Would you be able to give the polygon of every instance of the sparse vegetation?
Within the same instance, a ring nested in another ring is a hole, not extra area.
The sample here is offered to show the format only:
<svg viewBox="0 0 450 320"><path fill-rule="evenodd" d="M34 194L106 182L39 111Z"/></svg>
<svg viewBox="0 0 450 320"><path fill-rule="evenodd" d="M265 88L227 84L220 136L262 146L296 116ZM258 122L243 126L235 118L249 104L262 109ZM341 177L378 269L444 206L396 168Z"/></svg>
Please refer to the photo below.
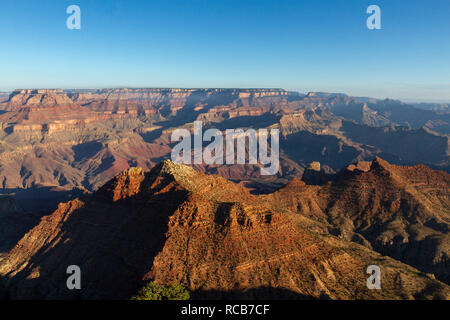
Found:
<svg viewBox="0 0 450 320"><path fill-rule="evenodd" d="M139 291L137 295L132 297L131 300L189 300L190 296L189 291L181 285L177 283L173 283L172 285L168 286L160 285L153 281L146 285Z"/></svg>

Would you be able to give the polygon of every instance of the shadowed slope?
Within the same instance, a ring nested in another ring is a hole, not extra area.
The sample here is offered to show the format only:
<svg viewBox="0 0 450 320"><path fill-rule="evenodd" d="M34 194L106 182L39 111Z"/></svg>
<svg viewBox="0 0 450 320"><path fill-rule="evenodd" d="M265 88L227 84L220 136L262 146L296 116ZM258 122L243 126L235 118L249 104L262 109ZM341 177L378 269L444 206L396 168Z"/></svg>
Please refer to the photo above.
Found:
<svg viewBox="0 0 450 320"><path fill-rule="evenodd" d="M246 189L217 176L204 175L189 167L165 161L146 174L140 169L127 170L109 182L90 198L82 198L63 204L52 214L42 219L41 223L24 236L13 249L1 257L0 264L3 292L8 298L81 298L85 299L128 298L138 290L144 281L152 279L163 284L178 282L186 286L200 298L224 296L256 298L276 298L275 294L284 292L280 297L301 298L363 299L446 298L449 294L448 286L420 273L415 269L354 243L327 234L327 225L298 214L285 207L276 208L272 196L253 196ZM66 289L66 267L73 264L80 265L82 272L82 291L72 292ZM367 290L365 269L372 264L380 265L382 272L383 290ZM292 182L289 188L306 188L303 182Z"/></svg>

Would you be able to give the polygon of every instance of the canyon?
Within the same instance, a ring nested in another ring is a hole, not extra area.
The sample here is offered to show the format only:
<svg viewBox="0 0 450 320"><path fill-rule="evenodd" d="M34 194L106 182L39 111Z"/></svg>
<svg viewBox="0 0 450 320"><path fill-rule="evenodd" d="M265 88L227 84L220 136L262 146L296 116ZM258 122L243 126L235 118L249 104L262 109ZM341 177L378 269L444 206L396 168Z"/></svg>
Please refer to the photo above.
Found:
<svg viewBox="0 0 450 320"><path fill-rule="evenodd" d="M19 205L26 211L53 210L61 200L68 200L80 194L93 192L117 174L131 166L138 166L148 171L163 159L169 158L173 145L169 138L175 129L184 128L193 131L193 121L203 121L205 129L216 128L220 130L240 128L267 129L279 129L281 133L280 142L280 170L274 177L262 177L256 165L221 166L201 164L194 167L206 173L217 174L250 187L256 192L272 191L288 182L294 177L300 178L310 162L319 161L326 172L333 173L356 161L372 160L377 156L399 165L424 164L432 168L449 172L449 132L450 114L416 108L398 101L351 97L343 94L312 93L304 94L277 89L122 89L70 90L26 89L13 91L0 105L0 181L3 194L14 195Z"/></svg>
<svg viewBox="0 0 450 320"><path fill-rule="evenodd" d="M450 291L448 273L450 208L449 191L450 175L423 167L398 167L378 158L371 162L352 165L335 175L331 183L324 185L309 185L297 178L274 193L254 196L246 188L215 175L206 175L190 167L165 160L148 172L140 168L131 168L119 174L93 194L60 204L54 212L28 223L28 228L18 228L7 238L0 233L0 294L7 299L129 299L145 283L151 280L161 284L179 283L190 290L192 299L450 299ZM69 291L66 286L66 267L77 264L82 270L82 290ZM370 265L380 266L382 290L369 290L366 286L366 268Z"/></svg>
<svg viewBox="0 0 450 320"><path fill-rule="evenodd" d="M276 89L121 89L87 90L21 89L0 97L0 299L130 299L148 280L167 285L177 281L188 289L194 299L449 299L450 213L450 115L445 104L419 106L388 99L382 100L329 93L300 93ZM261 164L208 164L203 162L185 166L168 160L176 143L170 139L176 129L185 129L192 134L197 120L205 129L279 130L279 170L272 176L261 175ZM71 291L65 287L68 265L79 265L83 275L83 291ZM378 265L382 272L382 290L369 290L366 285L368 265Z"/></svg>

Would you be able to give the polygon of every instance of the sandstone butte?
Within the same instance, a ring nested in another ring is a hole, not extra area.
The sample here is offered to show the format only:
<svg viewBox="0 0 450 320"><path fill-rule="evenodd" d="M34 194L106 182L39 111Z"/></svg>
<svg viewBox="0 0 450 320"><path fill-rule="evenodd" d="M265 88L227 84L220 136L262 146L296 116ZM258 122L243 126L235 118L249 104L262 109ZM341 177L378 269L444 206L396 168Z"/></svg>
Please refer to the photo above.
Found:
<svg viewBox="0 0 450 320"><path fill-rule="evenodd" d="M161 284L180 283L190 290L194 299L210 298L343 299L450 299L448 272L448 231L450 212L449 175L423 166L405 167L394 166L378 158L371 163L355 164L321 185L308 185L297 178L273 194L253 195L246 189L219 176L206 175L186 166L164 161L148 172L138 168L132 168L121 173L107 183L91 196L85 196L60 205L56 211L42 218L19 238L15 244L0 254L0 294L9 299L129 299L146 281L153 280ZM79 264L83 273L83 290L75 292L66 289L66 267ZM366 286L366 267L377 264L382 270L382 290L369 290Z"/></svg>

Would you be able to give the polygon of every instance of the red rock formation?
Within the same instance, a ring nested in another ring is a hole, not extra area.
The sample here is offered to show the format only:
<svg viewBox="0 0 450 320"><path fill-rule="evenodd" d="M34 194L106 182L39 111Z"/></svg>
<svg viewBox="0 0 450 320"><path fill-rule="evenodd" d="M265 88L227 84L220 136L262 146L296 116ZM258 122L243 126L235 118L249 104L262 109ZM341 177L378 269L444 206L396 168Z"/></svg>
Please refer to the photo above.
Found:
<svg viewBox="0 0 450 320"><path fill-rule="evenodd" d="M188 287L194 298L321 298L344 299L378 299L449 298L449 287L409 266L380 255L365 247L327 233L328 223L311 214L307 218L306 207L312 213L330 206L322 193L333 194L327 187L309 186L296 179L274 195L260 196L252 195L244 188L217 176L204 175L191 168L166 161L145 174L139 169L130 169L109 182L90 198L78 199L61 205L22 238L13 249L0 256L0 287L9 298L128 298L136 292L143 282L151 279L163 284L178 282ZM66 267L73 264L80 265L82 272L82 291L74 292L66 289ZM369 290L366 286L366 267L372 263L381 267L383 290ZM376 179L385 179L387 175L377 168L389 166L378 159L370 171L348 178L348 182L361 179L366 173ZM427 176L435 174L425 170Z"/></svg>
<svg viewBox="0 0 450 320"><path fill-rule="evenodd" d="M202 120L206 127L216 127L222 130L234 128L279 128L281 132L280 172L274 177L260 177L257 165L214 166L201 165L198 169L208 173L216 173L233 180L247 180L246 184L260 187L256 192L273 190L294 177L300 177L308 164L314 161L320 161L326 174L337 171L356 161L371 160L378 154L397 164L423 163L432 167L448 170L450 164L448 154L448 138L430 131L395 127L387 115L397 110L395 102L366 102L367 108L380 115L387 119L392 128L376 128L356 124L359 120L346 111L365 107L358 99L344 95L319 93L303 95L278 89L103 89L99 90L15 90L7 101L0 104L0 182L4 193L33 189L42 186L65 190L76 189L85 189L92 192L131 165L138 165L147 170L164 158L170 158L171 143L170 138L174 129L184 127L191 129L193 120ZM435 116L433 112L432 121L446 121L445 115ZM355 122L351 122L332 112L347 116ZM31 206L32 200L26 198L25 205ZM421 113L420 118L429 119ZM382 122L372 122L376 125Z"/></svg>
<svg viewBox="0 0 450 320"><path fill-rule="evenodd" d="M294 211L314 220L328 224L330 232L344 239L355 241L368 247L412 265L426 272L433 273L441 280L449 283L448 258L450 254L449 238L450 220L450 175L440 171L434 171L423 165L405 167L392 165L378 157L367 169L367 163L355 165L357 169L343 171L332 178L333 182L321 187L311 186L287 187L270 196L279 207Z"/></svg>

